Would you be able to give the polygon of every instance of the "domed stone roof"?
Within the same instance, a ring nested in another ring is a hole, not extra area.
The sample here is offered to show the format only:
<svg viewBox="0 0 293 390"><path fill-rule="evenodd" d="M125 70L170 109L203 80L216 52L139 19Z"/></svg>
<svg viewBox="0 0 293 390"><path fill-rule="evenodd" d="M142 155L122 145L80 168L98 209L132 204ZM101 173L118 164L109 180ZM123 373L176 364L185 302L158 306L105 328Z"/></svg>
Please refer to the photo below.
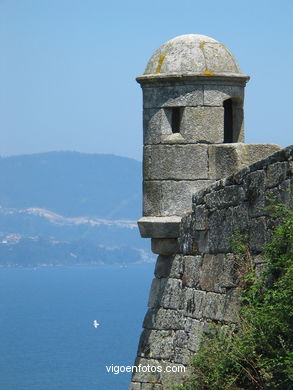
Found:
<svg viewBox="0 0 293 390"><path fill-rule="evenodd" d="M144 76L155 75L163 77L169 75L203 75L207 76L220 75L236 75L241 73L238 65L235 59L226 46L215 40L207 36L194 34L188 34L176 37L163 44L151 57L147 65Z"/></svg>

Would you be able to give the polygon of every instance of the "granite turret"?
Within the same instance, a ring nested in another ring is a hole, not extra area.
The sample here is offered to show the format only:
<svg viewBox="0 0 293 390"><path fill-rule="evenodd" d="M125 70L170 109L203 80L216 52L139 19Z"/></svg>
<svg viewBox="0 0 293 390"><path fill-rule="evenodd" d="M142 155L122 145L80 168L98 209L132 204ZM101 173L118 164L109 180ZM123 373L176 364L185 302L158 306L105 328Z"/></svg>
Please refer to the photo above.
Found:
<svg viewBox="0 0 293 390"><path fill-rule="evenodd" d="M169 255L176 251L180 220L183 215L191 210L192 195L217 180L227 176L250 164L271 154L279 149L277 145L263 144L244 144L244 122L243 117L244 90L249 77L241 72L235 59L226 46L208 36L189 34L174 38L162 45L151 57L143 75L137 78L143 90L143 127L144 137L143 178L143 217L138 222L142 237L152 237L152 248L155 253Z"/></svg>

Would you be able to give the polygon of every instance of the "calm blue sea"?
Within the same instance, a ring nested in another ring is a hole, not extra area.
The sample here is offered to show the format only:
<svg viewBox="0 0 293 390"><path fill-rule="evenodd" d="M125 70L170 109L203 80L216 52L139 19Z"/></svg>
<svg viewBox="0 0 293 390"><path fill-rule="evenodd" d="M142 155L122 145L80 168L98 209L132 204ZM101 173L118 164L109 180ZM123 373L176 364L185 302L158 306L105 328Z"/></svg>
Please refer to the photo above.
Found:
<svg viewBox="0 0 293 390"><path fill-rule="evenodd" d="M126 373L115 375L106 371L105 365L132 365L135 358L143 318L146 311L147 298L155 264L144 264L125 267L113 266L54 267L31 269L0 269L0 390L127 390L130 380L130 374ZM93 325L95 319L101 324L96 330Z"/></svg>

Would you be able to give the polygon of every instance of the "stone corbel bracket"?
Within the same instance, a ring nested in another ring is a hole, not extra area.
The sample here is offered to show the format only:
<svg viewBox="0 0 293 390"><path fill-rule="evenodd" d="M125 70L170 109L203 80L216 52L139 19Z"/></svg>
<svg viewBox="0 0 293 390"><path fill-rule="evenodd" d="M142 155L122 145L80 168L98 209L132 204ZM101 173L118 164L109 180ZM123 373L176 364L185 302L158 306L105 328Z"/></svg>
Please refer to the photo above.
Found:
<svg viewBox="0 0 293 390"><path fill-rule="evenodd" d="M151 238L152 240L151 246L154 253L165 256L169 256L175 253L178 249L178 243L177 239L179 236L179 229L181 221L181 217L177 216L170 216L168 217L143 217L138 220L138 225L140 233L143 238Z"/></svg>

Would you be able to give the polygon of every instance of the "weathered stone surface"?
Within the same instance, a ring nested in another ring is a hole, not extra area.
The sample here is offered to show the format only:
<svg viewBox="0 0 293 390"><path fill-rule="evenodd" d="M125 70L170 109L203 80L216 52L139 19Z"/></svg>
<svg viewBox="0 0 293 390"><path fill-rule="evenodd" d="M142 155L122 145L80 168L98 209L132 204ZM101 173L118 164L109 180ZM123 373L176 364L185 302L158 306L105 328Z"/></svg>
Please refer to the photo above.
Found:
<svg viewBox="0 0 293 390"><path fill-rule="evenodd" d="M224 109L221 107L186 107L183 111L180 128L180 133L185 140L191 143L224 143Z"/></svg>
<svg viewBox="0 0 293 390"><path fill-rule="evenodd" d="M230 98L236 98L243 102L244 98L244 90L243 86L233 86L209 84L204 84L204 106L218 106L223 107L223 102ZM244 142L240 138L238 142Z"/></svg>
<svg viewBox="0 0 293 390"><path fill-rule="evenodd" d="M194 318L201 319L203 315L203 310L205 309L204 304L205 300L206 292L200 291L198 291L192 288L184 288L182 295L182 300L181 305L184 311L185 316Z"/></svg>
<svg viewBox="0 0 293 390"><path fill-rule="evenodd" d="M183 265L182 256L180 255L176 255L174 256L159 256L156 263L155 272L155 276L158 278L167 278L167 277L180 279L183 273Z"/></svg>
<svg viewBox="0 0 293 390"><path fill-rule="evenodd" d="M159 384L143 383L142 382L142 386L141 390L162 390L163 388L163 386Z"/></svg>
<svg viewBox="0 0 293 390"><path fill-rule="evenodd" d="M221 144L217 145L210 145L208 150L209 158L209 178L212 179L217 180L231 175L235 172L239 170L243 167L241 161L240 154L241 144Z"/></svg>
<svg viewBox="0 0 293 390"><path fill-rule="evenodd" d="M174 362L186 365L189 363L192 355L188 349L187 347L188 339L188 334L183 330L179 330L175 332L174 343Z"/></svg>
<svg viewBox="0 0 293 390"><path fill-rule="evenodd" d="M270 191L279 200L293 207L288 190L292 187L292 159L293 147L277 152L263 160L259 160L278 150L276 145L243 144L239 143L208 145L208 142L221 142L219 128L223 133L223 100L232 99L234 141L243 141L243 85L248 78L240 76L187 75L172 73L174 69L168 68L172 75L164 73L165 65L171 66L167 59L158 57L156 65L160 67L155 74L147 74L139 80L143 85L145 96L145 150L144 215L152 217L177 216L178 222L173 224L150 225L156 221L145 220L142 229L153 238L153 246L160 247L159 253L166 253L158 258L149 300L149 309L143 323L145 328L139 346L139 362L164 369L133 375L133 390L162 390L180 382L177 371L173 376L165 371L168 366L187 365L191 356L198 350L203 332L214 332L212 324L217 323L223 328L229 324L237 324L239 309L239 258L231 253L231 239L236 234L248 234L247 243L259 277L266 264L260 254L266 242L270 240L272 230L276 222L264 208L268 203L268 198ZM205 43L201 49L211 59L210 65L217 69L221 62L214 55L215 46ZM181 121L180 133L172 132L171 125L179 120L173 107L180 107ZM179 221L182 216L178 240L180 244L176 254L169 256L170 248L177 237ZM189 152L196 146L205 147L205 157ZM183 66L181 53L172 66ZM193 196L193 213L182 214L191 211L191 195L196 191L201 191ZM229 68L229 64L224 59L225 66Z"/></svg>
<svg viewBox="0 0 293 390"><path fill-rule="evenodd" d="M176 363L171 362L165 362L165 367L162 372L161 377L161 381L164 385L163 388L166 389L172 389L172 387L176 385L180 385L183 381L188 371L184 365Z"/></svg>
<svg viewBox="0 0 293 390"><path fill-rule="evenodd" d="M267 189L268 188L274 187L278 185L279 185L279 183L287 179L287 177L289 173L289 162L278 162L267 167L265 184Z"/></svg>
<svg viewBox="0 0 293 390"><path fill-rule="evenodd" d="M154 279L152 283L148 306L152 308L159 306L163 307L167 309L180 309L180 303L182 291L182 284L181 280L177 279L173 279L169 278L170 279Z"/></svg>
<svg viewBox="0 0 293 390"><path fill-rule="evenodd" d="M162 139L162 135L168 135L172 134L171 124L170 121L171 121L170 114L165 109L155 109L144 109L143 116L143 136L145 145L150 144L157 144L161 143Z"/></svg>
<svg viewBox="0 0 293 390"><path fill-rule="evenodd" d="M239 233L241 234L247 232L249 228L249 208L247 203L246 201L239 204L239 205L232 208L231 207L232 215L232 230L233 234L235 233Z"/></svg>
<svg viewBox="0 0 293 390"><path fill-rule="evenodd" d="M144 181L144 216L181 216L185 213L191 210L191 205L192 195L199 190L208 186L212 182L208 180L188 181L171 181L167 180L163 181Z"/></svg>
<svg viewBox="0 0 293 390"><path fill-rule="evenodd" d="M179 226L181 221L181 217L173 216L168 217L143 217L138 220L138 224L141 236L150 238L177 238L179 234Z"/></svg>
<svg viewBox="0 0 293 390"><path fill-rule="evenodd" d="M267 226L265 217L261 217L257 218L253 218L251 221L250 225L249 238L250 250L254 253L258 253L263 251L265 243L266 243L268 235Z"/></svg>
<svg viewBox="0 0 293 390"><path fill-rule="evenodd" d="M237 323L239 320L239 314L240 302L237 290L233 289L231 289L226 293L225 297L225 301L223 311L223 321L230 323Z"/></svg>
<svg viewBox="0 0 293 390"><path fill-rule="evenodd" d="M227 207L232 205L236 205L240 202L245 198L245 193L242 187L235 185L227 187L223 189L218 191L212 191L211 193L207 194L205 198L207 207L210 208L216 208Z"/></svg>
<svg viewBox="0 0 293 390"><path fill-rule="evenodd" d="M195 144L193 145L155 145L151 146L149 145L144 147L144 159L143 163L144 169L144 180L183 180L208 179L207 152L207 145Z"/></svg>
<svg viewBox="0 0 293 390"><path fill-rule="evenodd" d="M162 298L162 307L172 309L180 309L182 290L182 284L181 280L175 279L168 279Z"/></svg>
<svg viewBox="0 0 293 390"><path fill-rule="evenodd" d="M149 309L144 320L143 327L147 329L166 330L178 330L184 328L184 324L182 311L170 309L165 309L161 308L157 309L153 308Z"/></svg>
<svg viewBox="0 0 293 390"><path fill-rule="evenodd" d="M161 255L168 256L175 254L178 250L178 243L177 239L173 238L152 238L151 242L151 246L153 253Z"/></svg>
<svg viewBox="0 0 293 390"><path fill-rule="evenodd" d="M240 74L240 69L235 59L224 45L209 37L196 34L188 34L176 37L163 44L159 49L157 49L148 62L144 75L162 75L177 74L205 74L206 71L210 75L214 73L225 73Z"/></svg>
<svg viewBox="0 0 293 390"><path fill-rule="evenodd" d="M253 217L256 216L260 216L265 214L265 209L264 211L265 205L265 173L262 169L248 174L245 182L243 188L245 192L245 196L248 201L249 205L249 215Z"/></svg>
<svg viewBox="0 0 293 390"><path fill-rule="evenodd" d="M208 318L214 320L220 321L223 320L223 316L225 301L225 295L211 292L209 292L205 295L205 299L203 305L203 310L202 315L204 318Z"/></svg>
<svg viewBox="0 0 293 390"><path fill-rule="evenodd" d="M280 150L282 148L278 145L274 144L244 144L243 146L242 155L241 157L243 166L248 165L250 165L266 158L276 152Z"/></svg>
<svg viewBox="0 0 293 390"><path fill-rule="evenodd" d="M201 205L195 205L195 207L193 208L195 224L195 229L198 230L206 230L208 225L208 211L206 207Z"/></svg>
<svg viewBox="0 0 293 390"><path fill-rule="evenodd" d="M184 270L182 278L182 284L185 286L194 288L198 288L200 280L200 271L202 266L202 262L203 260L202 256L185 256L183 257L184 265Z"/></svg>
<svg viewBox="0 0 293 390"><path fill-rule="evenodd" d="M152 359L141 358L137 358L135 364L138 370L133 374L132 381L134 383L141 382L142 387L150 384L160 386L161 382L164 384L163 388L169 388L167 387L173 385L182 383L186 370L183 365L178 364L168 361ZM163 389L159 387L154 390L160 390Z"/></svg>
<svg viewBox="0 0 293 390"><path fill-rule="evenodd" d="M186 318L186 324L185 329L188 335L187 348L192 352L197 352L200 346L201 341L203 335L209 326L206 322L205 322L190 318Z"/></svg>
<svg viewBox="0 0 293 390"><path fill-rule="evenodd" d="M236 277L234 273L234 257L230 255L220 254L215 255L205 254L203 258L202 266L200 270L199 281L199 285L202 290L210 292L225 293L227 288L236 287Z"/></svg>
<svg viewBox="0 0 293 390"><path fill-rule="evenodd" d="M173 107L179 106L180 107L194 106L203 105L203 86L199 85L186 85L174 84L176 85L161 87L144 87L143 92L143 99L144 109L148 108Z"/></svg>
<svg viewBox="0 0 293 390"><path fill-rule="evenodd" d="M265 195L266 201L265 205L267 206L271 206L272 205L272 201L273 199L273 203L282 203L287 206L285 207L292 208L293 208L293 199L292 195L293 193L293 181L289 179L282 182L277 186L276 187L267 189Z"/></svg>
<svg viewBox="0 0 293 390"><path fill-rule="evenodd" d="M167 359L172 360L175 354L174 347L174 339L172 330L144 330L142 339L138 349L138 356L142 357L146 357L156 359Z"/></svg>
<svg viewBox="0 0 293 390"><path fill-rule="evenodd" d="M148 307L152 308L157 306L161 304L160 303L165 287L167 280L166 278L159 279L155 278L154 278L152 282L148 303Z"/></svg>
<svg viewBox="0 0 293 390"><path fill-rule="evenodd" d="M208 150L209 158L209 178L217 180L233 174L251 164L255 163L260 160L279 150L279 146L272 144L249 144L233 143L229 144L210 145Z"/></svg>
<svg viewBox="0 0 293 390"><path fill-rule="evenodd" d="M233 214L232 213L232 209L228 208L229 209L217 209L210 214L209 222L208 243L206 250L210 253L219 253L223 252L226 253L230 252L230 244L233 232L232 218Z"/></svg>
<svg viewBox="0 0 293 390"><path fill-rule="evenodd" d="M151 383L160 383L161 381L161 375L160 371L157 367L164 367L164 362L158 361L154 359L138 358L137 357L135 364L137 368L134 372L132 378L132 382Z"/></svg>
<svg viewBox="0 0 293 390"><path fill-rule="evenodd" d="M131 383L129 390L141 390L141 383Z"/></svg>
<svg viewBox="0 0 293 390"><path fill-rule="evenodd" d="M178 240L179 247L180 252L184 255L198 255L202 253L206 253L209 249L208 245L208 241L209 235L208 227L204 230L196 230L196 222L192 214L188 214L182 218L182 222L180 226L180 232Z"/></svg>

